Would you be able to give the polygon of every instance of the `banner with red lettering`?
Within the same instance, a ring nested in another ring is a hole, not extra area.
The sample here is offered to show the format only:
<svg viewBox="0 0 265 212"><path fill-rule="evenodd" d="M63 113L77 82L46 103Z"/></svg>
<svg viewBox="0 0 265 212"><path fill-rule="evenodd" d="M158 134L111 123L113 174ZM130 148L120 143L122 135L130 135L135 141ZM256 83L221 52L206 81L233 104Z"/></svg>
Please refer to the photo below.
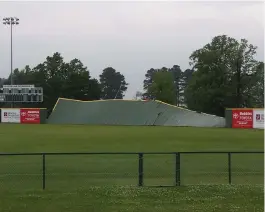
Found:
<svg viewBox="0 0 265 212"><path fill-rule="evenodd" d="M237 110L232 110L232 128L253 128L253 110L251 109L247 109L249 110L244 109L240 110L241 109L235 109Z"/></svg>
<svg viewBox="0 0 265 212"><path fill-rule="evenodd" d="M26 109L20 109L20 123L38 124L40 123L40 109L30 109L24 108Z"/></svg>

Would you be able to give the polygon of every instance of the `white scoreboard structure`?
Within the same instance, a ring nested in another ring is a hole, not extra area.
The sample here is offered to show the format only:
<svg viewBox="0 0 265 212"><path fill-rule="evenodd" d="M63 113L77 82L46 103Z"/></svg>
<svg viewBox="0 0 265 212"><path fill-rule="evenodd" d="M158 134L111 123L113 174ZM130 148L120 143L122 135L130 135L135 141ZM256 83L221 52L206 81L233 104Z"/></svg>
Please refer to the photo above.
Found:
<svg viewBox="0 0 265 212"><path fill-rule="evenodd" d="M1 87L0 90L0 103L3 102L9 103L14 103L18 102L23 103L21 102L28 103L32 103L43 102L43 88L41 87L36 87L33 85L3 85L2 89Z"/></svg>

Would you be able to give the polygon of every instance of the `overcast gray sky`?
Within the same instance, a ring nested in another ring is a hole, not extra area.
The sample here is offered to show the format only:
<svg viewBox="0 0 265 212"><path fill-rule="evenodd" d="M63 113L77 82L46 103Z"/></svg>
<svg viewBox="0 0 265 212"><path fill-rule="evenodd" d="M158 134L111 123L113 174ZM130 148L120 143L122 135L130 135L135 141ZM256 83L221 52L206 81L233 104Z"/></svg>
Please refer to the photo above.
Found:
<svg viewBox="0 0 265 212"><path fill-rule="evenodd" d="M17 16L20 20L20 24L14 28L14 68L24 68L27 64L33 67L44 61L47 56L51 56L55 52L60 52L66 61L76 58L80 59L90 71L91 75L97 79L103 69L110 66L124 74L129 85L126 95L126 99L131 99L137 90L142 90L142 81L147 70L151 68L171 67L176 64L180 66L182 70L189 68L189 57L192 52L209 42L214 36L224 34L231 36L237 39L246 38L251 43L259 47L257 59L264 61L264 11L263 2L172 2L165 2L0 2L0 18L7 16ZM10 31L6 26L1 24L0 29L0 77L7 77L10 72Z"/></svg>

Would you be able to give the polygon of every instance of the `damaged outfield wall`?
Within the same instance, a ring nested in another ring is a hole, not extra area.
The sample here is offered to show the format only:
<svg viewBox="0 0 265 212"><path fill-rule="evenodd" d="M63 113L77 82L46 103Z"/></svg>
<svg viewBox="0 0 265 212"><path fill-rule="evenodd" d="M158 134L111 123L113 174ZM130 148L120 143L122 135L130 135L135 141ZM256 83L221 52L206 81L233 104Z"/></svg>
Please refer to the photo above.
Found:
<svg viewBox="0 0 265 212"><path fill-rule="evenodd" d="M118 100L108 100L86 101L82 101L69 99L59 98L47 122L51 124L80 124L103 125L136 125L140 126L144 125L151 126L183 126L206 127L225 127L225 118L207 114L199 113L164 103L160 101Z"/></svg>

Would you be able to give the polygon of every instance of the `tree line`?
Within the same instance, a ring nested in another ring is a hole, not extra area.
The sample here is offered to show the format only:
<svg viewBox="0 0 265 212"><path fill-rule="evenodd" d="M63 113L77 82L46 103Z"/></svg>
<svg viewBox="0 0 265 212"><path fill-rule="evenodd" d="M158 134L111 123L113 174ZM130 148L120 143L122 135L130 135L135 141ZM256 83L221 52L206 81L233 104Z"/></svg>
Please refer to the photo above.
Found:
<svg viewBox="0 0 265 212"><path fill-rule="evenodd" d="M264 62L258 61L254 58L256 54L257 46L248 43L246 39L237 40L225 35L221 35L213 38L211 42L205 45L200 49L193 52L190 57L190 64L193 68L181 71L179 66L176 65L171 68L151 69L147 71L143 83L145 92L141 94L144 98L153 99L157 99L169 103L181 106L187 107L188 109L220 116L224 116L225 112L225 108L264 108Z"/></svg>
<svg viewBox="0 0 265 212"><path fill-rule="evenodd" d="M190 56L190 65L192 68L182 71L179 65L175 65L170 68L165 67L159 68L152 68L146 71L145 78L143 81L143 92L139 91L136 92L135 98L154 100L159 100L171 104L191 109L197 111L222 116L224 116L225 108L242 107L264 107L264 63L255 59L257 47L251 44L245 39L237 40L225 35L221 35L213 38L211 42L196 50ZM44 107L51 110L59 97L83 100L114 99L122 99L128 87L128 85L123 74L110 67L105 68L99 76L99 80L91 77L88 68L78 59L73 59L69 62L65 62L61 54L57 52L50 56L48 56L44 62L32 68L27 65L23 70L15 69L13 73L13 84L33 84L37 87L43 87L44 91L44 100L42 103L30 104L31 107ZM4 84L10 84L10 76L6 79L0 79L0 87ZM18 107L27 107L28 105L24 103L15 105Z"/></svg>
<svg viewBox="0 0 265 212"><path fill-rule="evenodd" d="M61 54L57 52L50 56L48 56L44 62L31 69L28 64L23 70L15 69L13 72L13 84L33 84L37 87L43 87L44 93L44 101L41 103L16 103L15 107L42 107L47 108L50 112L59 97L66 98L84 100L113 99L122 99L126 90L127 90L128 83L126 83L125 78L122 74L111 67L108 67L104 69L99 77L99 81L96 79L91 77L88 68L79 60L75 58L69 62L65 62ZM0 79L0 85L9 84L11 83L11 78L9 75L8 79ZM3 108L4 104L1 105Z"/></svg>

